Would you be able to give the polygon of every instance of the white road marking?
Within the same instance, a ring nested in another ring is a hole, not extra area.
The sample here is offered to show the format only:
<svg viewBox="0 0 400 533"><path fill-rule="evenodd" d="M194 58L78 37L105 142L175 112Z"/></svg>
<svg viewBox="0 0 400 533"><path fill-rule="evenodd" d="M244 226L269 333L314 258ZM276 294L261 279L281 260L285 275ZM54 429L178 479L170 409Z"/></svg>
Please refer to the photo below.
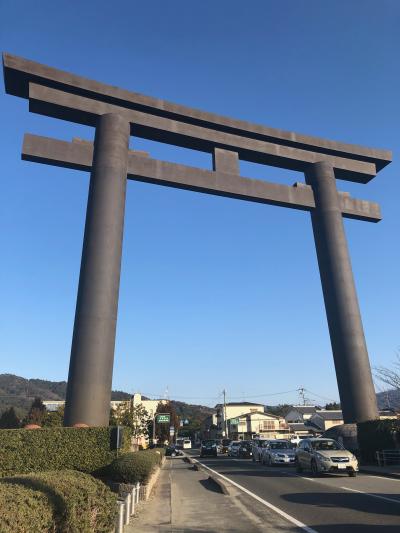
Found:
<svg viewBox="0 0 400 533"><path fill-rule="evenodd" d="M340 488L345 490L354 492L379 499L387 501L394 503L400 504L400 500L389 498L375 494L371 493L365 492L358 490L346 487L340 487Z"/></svg>
<svg viewBox="0 0 400 533"><path fill-rule="evenodd" d="M253 498L262 504L275 512L287 520L291 523L309 533L318 533L313 529L304 524L285 512L257 495L249 490L216 471L194 459L194 460L213 473L217 475Z"/></svg>
<svg viewBox="0 0 400 533"><path fill-rule="evenodd" d="M366 477L376 478L385 480L390 480L395 482L399 482L400 480L400 478L398 479L376 475L372 475L362 474Z"/></svg>

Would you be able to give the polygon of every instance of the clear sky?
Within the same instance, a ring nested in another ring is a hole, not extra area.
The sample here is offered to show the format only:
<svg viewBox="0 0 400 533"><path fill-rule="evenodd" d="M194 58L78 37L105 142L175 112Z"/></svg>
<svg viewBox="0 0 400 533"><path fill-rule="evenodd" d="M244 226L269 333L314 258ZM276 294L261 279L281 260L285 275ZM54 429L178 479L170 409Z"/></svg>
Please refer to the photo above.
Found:
<svg viewBox="0 0 400 533"><path fill-rule="evenodd" d="M239 0L56 1L29 2L16 0L0 4L0 49L97 80L186 105L279 128L393 151L393 162L367 186L338 181L340 190L381 203L384 219L379 225L346 219L345 223L372 365L390 365L400 344L399 220L400 176L399 156L400 140L400 3L396 0L308 0ZM273 396L303 386L320 396L308 395L311 400L338 399L337 389L309 213L183 191L129 181L128 188L113 388L162 396L168 385L170 397L214 405L225 387L228 400L246 398L271 404L299 399L296 392ZM5 95L2 87L0 94L0 141L2 160L0 295L0 372L54 380L67 379L89 178L86 173L20 161L23 133L28 132L69 140L74 136L93 139L94 129L28 113L28 101ZM211 169L211 156L132 138L132 147L149 150L153 157ZM287 184L304 179L299 173L242 163L242 174Z"/></svg>

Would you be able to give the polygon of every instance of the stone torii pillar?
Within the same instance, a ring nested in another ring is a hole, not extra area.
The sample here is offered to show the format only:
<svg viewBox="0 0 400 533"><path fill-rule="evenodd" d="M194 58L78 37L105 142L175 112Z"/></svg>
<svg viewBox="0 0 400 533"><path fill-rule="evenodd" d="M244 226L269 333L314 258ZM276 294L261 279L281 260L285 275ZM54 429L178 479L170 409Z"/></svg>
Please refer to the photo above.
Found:
<svg viewBox="0 0 400 533"><path fill-rule="evenodd" d="M311 218L330 335L344 423L359 422L378 418L376 399L361 318L341 212L339 195L336 186L334 170L328 162L318 162L309 166L306 172L306 182L314 189L315 207L311 212Z"/></svg>
<svg viewBox="0 0 400 533"><path fill-rule="evenodd" d="M109 422L109 415L116 328L124 220L130 123L120 114L110 113L99 116L96 128L82 256L67 391L64 425L70 426L81 422L90 426L107 426Z"/></svg>

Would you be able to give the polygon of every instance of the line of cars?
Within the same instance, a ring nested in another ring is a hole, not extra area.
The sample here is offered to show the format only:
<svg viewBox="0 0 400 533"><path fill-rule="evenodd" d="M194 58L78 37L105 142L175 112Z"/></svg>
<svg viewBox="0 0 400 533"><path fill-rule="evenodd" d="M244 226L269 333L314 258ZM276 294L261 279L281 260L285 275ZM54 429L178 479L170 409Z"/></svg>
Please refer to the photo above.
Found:
<svg viewBox="0 0 400 533"><path fill-rule="evenodd" d="M250 458L255 462L270 466L279 465L294 465L299 473L309 469L315 475L326 473L345 473L352 477L356 476L358 469L358 462L356 457L335 440L327 438L307 438L301 440L298 446L286 439L275 439L271 440L261 439L234 441L228 442L228 438L221 441L213 439L202 441L200 453L201 458L207 455L217 457L219 453L227 453L228 457Z"/></svg>
<svg viewBox="0 0 400 533"><path fill-rule="evenodd" d="M358 461L354 454L347 450L339 443L333 439L317 437L319 438L309 438L301 440L298 446L286 440L267 440L257 439L253 441L252 459L265 465L272 466L278 464L295 465L298 473L309 470L315 475L326 473L346 473L351 477L355 477L358 471Z"/></svg>

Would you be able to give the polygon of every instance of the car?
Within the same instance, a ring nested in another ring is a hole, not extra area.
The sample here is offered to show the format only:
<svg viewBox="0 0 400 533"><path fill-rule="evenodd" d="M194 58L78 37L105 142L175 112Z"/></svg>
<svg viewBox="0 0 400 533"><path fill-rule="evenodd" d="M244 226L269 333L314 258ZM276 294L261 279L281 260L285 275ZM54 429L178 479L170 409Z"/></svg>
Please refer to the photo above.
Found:
<svg viewBox="0 0 400 533"><path fill-rule="evenodd" d="M262 449L262 455L261 460L262 464L266 464L270 466L277 464L295 464L295 447L292 443L287 440L282 439L278 439L269 441L267 445Z"/></svg>
<svg viewBox="0 0 400 533"><path fill-rule="evenodd" d="M227 455L231 457L238 456L239 449L241 445L241 441L232 441L230 445L228 446L228 450Z"/></svg>
<svg viewBox="0 0 400 533"><path fill-rule="evenodd" d="M231 440L231 439L226 438L221 440L221 453L226 453L228 452L228 448L232 441Z"/></svg>
<svg viewBox="0 0 400 533"><path fill-rule="evenodd" d="M200 457L211 456L217 457L218 452L217 449L217 441L214 439L209 439L207 440L203 440L201 444L200 453Z"/></svg>
<svg viewBox="0 0 400 533"><path fill-rule="evenodd" d="M171 446L167 446L165 450L165 455L168 456L174 457L177 456L182 456L183 454L183 452L174 445L169 445Z"/></svg>
<svg viewBox="0 0 400 533"><path fill-rule="evenodd" d="M358 462L356 457L335 440L326 438L309 438L301 441L296 451L296 458L295 460L298 472L305 470L311 470L314 476L324 473L346 473L351 477L355 477L358 471Z"/></svg>
<svg viewBox="0 0 400 533"><path fill-rule="evenodd" d="M267 445L269 441L265 439L254 439L252 442L252 458L253 462L257 461L261 462L261 459L262 449Z"/></svg>
<svg viewBox="0 0 400 533"><path fill-rule="evenodd" d="M243 458L248 458L252 457L252 446L251 441L242 441L239 447L238 453L238 457Z"/></svg>

